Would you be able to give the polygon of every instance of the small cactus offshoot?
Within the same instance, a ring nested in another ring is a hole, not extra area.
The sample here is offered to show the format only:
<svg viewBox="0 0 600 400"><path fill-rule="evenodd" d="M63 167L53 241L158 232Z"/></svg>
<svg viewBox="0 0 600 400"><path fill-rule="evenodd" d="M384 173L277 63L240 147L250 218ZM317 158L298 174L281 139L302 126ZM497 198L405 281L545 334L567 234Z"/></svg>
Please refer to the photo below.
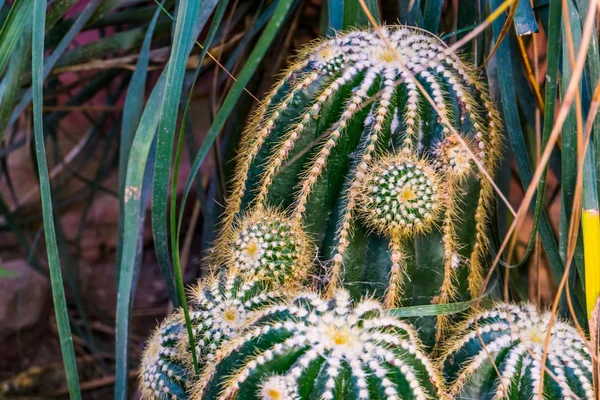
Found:
<svg viewBox="0 0 600 400"><path fill-rule="evenodd" d="M140 375L140 387L143 399L154 400L184 400L188 398L186 392L194 374L187 368L184 356L177 350L183 336L187 336L185 321L181 313L175 313L165 319L154 332L148 341L141 360Z"/></svg>
<svg viewBox="0 0 600 400"><path fill-rule="evenodd" d="M551 314L547 312L540 313L533 304L518 305L506 304L498 304L490 310L477 314L458 329L459 334L453 339L449 341L443 363L443 371L448 381L452 383L451 394L457 398L506 399L532 400L540 398L549 399L594 399L591 356L589 350L576 329L564 322L556 321L552 328L545 367L543 385L540 385L544 347Z"/></svg>
<svg viewBox="0 0 600 400"><path fill-rule="evenodd" d="M273 210L259 209L248 215L241 218L230 240L229 249L225 254L224 264L231 263L244 277L259 277L279 283L286 283L292 280L300 280L307 276L311 269L313 259L316 255L316 249L308 237L298 225L281 213Z"/></svg>
<svg viewBox="0 0 600 400"><path fill-rule="evenodd" d="M206 368L193 392L193 399L258 399L265 400L306 398L329 399L438 399L443 393L442 379L435 366L423 351L415 330L408 324L388 315L377 301L367 300L354 305L347 292L339 289L331 300L324 300L315 294L301 294L288 305L276 306L242 335L228 342L216 355L214 363Z"/></svg>

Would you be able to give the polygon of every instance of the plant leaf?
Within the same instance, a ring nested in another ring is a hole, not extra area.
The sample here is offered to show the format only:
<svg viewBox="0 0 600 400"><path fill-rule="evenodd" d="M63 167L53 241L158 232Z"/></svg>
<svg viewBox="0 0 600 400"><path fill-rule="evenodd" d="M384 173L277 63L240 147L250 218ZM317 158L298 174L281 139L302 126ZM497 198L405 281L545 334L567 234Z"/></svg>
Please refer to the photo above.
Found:
<svg viewBox="0 0 600 400"><path fill-rule="evenodd" d="M32 63L33 116L35 145L38 168L44 227L51 283L56 319L64 366L70 398L76 400L81 399L77 367L73 345L65 294L64 290L55 230L52 200L46 156L43 129L42 103L43 99L44 59L44 43L46 7L46 0L35 0L33 6Z"/></svg>

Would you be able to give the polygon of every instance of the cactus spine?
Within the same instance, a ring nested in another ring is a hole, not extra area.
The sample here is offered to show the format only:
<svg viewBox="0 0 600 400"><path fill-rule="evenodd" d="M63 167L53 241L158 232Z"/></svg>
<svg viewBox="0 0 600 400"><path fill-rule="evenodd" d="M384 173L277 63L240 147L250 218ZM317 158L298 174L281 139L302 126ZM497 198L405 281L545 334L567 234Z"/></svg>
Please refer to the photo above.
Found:
<svg viewBox="0 0 600 400"><path fill-rule="evenodd" d="M443 362L443 370L448 381L452 382L451 394L458 397L531 400L540 398L549 399L594 399L592 376L591 355L586 345L575 328L563 322L557 321L553 326L548 350L543 387L540 388L541 366L547 329L550 318L550 312L539 313L533 305L498 304L494 308L474 316L458 329L459 334L448 342L445 358Z"/></svg>
<svg viewBox="0 0 600 400"><path fill-rule="evenodd" d="M266 283L257 279L243 279L235 270L230 272L197 284L191 291L190 308L190 315L199 363L212 361L215 352L223 342L238 336L252 321L261 316L263 312L274 304L282 302L287 296L284 292L275 290L271 291ZM179 353L184 354L189 354L189 339L186 334L180 342ZM188 367L194 369L188 356Z"/></svg>
<svg viewBox="0 0 600 400"><path fill-rule="evenodd" d="M316 43L305 50L267 97L247 130L223 224L222 241L231 236L235 219L244 214L279 207L285 210L298 229L306 231L320 248L319 256L326 265L330 291L343 284L355 299L373 294L383 299L388 307L414 304L443 303L475 297L481 289L483 263L486 246L486 220L493 188L476 164L493 171L500 147L498 115L484 87L459 59L435 36L418 28L394 27L382 29L383 39L374 31L355 31ZM390 167L399 180L385 183L385 192L375 193ZM435 109L420 91L420 85L435 105Z"/></svg>
<svg viewBox="0 0 600 400"><path fill-rule="evenodd" d="M260 399L265 400L310 398L327 399L436 399L443 395L442 377L422 349L416 333L411 326L386 314L378 302L367 300L354 305L346 291L338 290L331 300L323 300L314 294L301 294L288 305L276 306L243 335L231 341L216 353L215 363L207 367L193 391L193 399Z"/></svg>
<svg viewBox="0 0 600 400"><path fill-rule="evenodd" d="M177 350L183 336L187 335L184 317L179 313L175 313L164 320L151 336L142 355L139 380L143 399L164 400L183 400L187 399L186 391L194 374L186 367L185 354Z"/></svg>
<svg viewBox="0 0 600 400"><path fill-rule="evenodd" d="M243 216L232 233L232 237L227 241L230 245L226 253L224 264L230 264L243 276L283 284L304 279L312 269L311 265L316 253L315 249L306 233L284 215L274 210L259 209L248 215Z"/></svg>

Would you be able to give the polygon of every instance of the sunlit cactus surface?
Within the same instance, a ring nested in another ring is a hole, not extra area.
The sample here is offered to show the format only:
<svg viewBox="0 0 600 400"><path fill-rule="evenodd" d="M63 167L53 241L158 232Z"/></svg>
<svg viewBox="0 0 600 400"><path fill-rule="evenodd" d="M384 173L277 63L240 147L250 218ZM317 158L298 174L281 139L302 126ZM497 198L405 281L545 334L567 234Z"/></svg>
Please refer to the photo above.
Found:
<svg viewBox="0 0 600 400"><path fill-rule="evenodd" d="M224 341L237 337L254 320L260 317L264 311L270 309L273 305L283 302L286 298L285 292L277 290L271 290L269 285L259 279L243 279L235 270L228 273L221 273L218 277L200 282L191 289L190 308L190 316L199 363L212 362L215 353ZM180 340L179 353L188 355L187 359L190 371L193 367L189 347L189 338L187 335Z"/></svg>
<svg viewBox="0 0 600 400"><path fill-rule="evenodd" d="M457 398L498 399L517 399L521 400L540 399L594 399L591 356L587 346L576 329L568 324L560 321L554 322L549 341L543 381L540 385L545 344L551 313L538 311L534 305L499 304L490 310L479 313L458 329L458 335L448 342L443 367L444 376L452 383L451 394Z"/></svg>

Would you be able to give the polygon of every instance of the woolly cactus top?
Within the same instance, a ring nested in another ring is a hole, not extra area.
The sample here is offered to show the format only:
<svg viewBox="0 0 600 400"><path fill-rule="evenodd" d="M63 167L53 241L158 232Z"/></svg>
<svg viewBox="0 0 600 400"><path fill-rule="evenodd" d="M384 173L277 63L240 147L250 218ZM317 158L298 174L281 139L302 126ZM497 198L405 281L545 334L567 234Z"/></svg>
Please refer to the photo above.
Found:
<svg viewBox="0 0 600 400"><path fill-rule="evenodd" d="M452 394L457 395L465 390L474 395L478 392L481 397L486 393L494 393L497 399L511 398L526 399L537 399L542 390L543 398L562 399L593 399L592 368L590 352L576 329L568 324L559 321L555 322L551 332L543 387L540 388L541 364L550 316L549 312L539 312L533 304L519 305L499 304L490 310L481 313L472 318L459 330L460 334L449 342L444 363L444 372L453 383ZM498 371L494 369L490 357L494 362Z"/></svg>
<svg viewBox="0 0 600 400"><path fill-rule="evenodd" d="M333 399L436 399L441 394L442 380L434 365L423 351L416 333L411 326L386 314L378 302L367 300L354 306L347 292L339 290L331 301L325 301L315 294L299 295L289 306L277 306L245 334L231 341L217 353L214 366L208 367L194 391L194 399L256 399L285 399L306 398Z"/></svg>
<svg viewBox="0 0 600 400"><path fill-rule="evenodd" d="M191 301L190 314L197 352L201 361L213 359L214 353L224 341L238 336L247 325L260 316L262 312L275 304L282 302L286 295L280 291L271 291L265 283L255 279L247 280L239 277L234 270L210 280L198 283L191 291ZM185 336L181 341L182 354L188 353L189 342Z"/></svg>
<svg viewBox="0 0 600 400"><path fill-rule="evenodd" d="M182 337L187 335L184 318L181 314L175 313L163 321L151 336L147 343L141 360L140 375L140 387L143 399L164 400L183 400L187 399L186 391L193 377L185 366L184 357L177 349Z"/></svg>
<svg viewBox="0 0 600 400"><path fill-rule="evenodd" d="M364 180L364 186L359 195L360 211L366 224L381 232L391 236L395 234L413 234L430 228L433 221L441 209L439 192L440 188L439 178L436 173L427 163L404 156L395 156L379 160L367 174Z"/></svg>
<svg viewBox="0 0 600 400"><path fill-rule="evenodd" d="M243 275L247 277L260 277L273 280L280 283L285 283L293 278L298 279L304 278L310 270L312 260L315 255L315 249L310 240L300 227L284 215L274 210L259 209L241 219L231 238L230 250L226 252L232 260L224 260L225 263L230 262Z"/></svg>

